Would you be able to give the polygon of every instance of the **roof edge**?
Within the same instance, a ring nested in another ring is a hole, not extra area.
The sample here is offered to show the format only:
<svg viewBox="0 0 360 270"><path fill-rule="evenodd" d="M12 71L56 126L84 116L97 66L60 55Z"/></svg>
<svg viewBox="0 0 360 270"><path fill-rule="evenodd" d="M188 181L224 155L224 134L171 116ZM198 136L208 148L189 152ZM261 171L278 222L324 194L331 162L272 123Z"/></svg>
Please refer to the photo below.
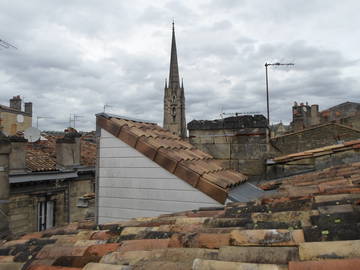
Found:
<svg viewBox="0 0 360 270"><path fill-rule="evenodd" d="M120 118L126 120L128 120L136 122L148 123L153 124L158 124L154 122L149 120L140 119L128 117L114 114L102 112L102 113L95 114L96 117L103 117L107 119L114 118Z"/></svg>
<svg viewBox="0 0 360 270"><path fill-rule="evenodd" d="M190 169L193 174L198 174L198 179L196 182L192 182L185 177L186 173L175 173L177 166L170 173L174 174L175 176L188 183L195 188L207 195L221 204L224 204L228 195L228 190L224 189L219 186L212 183L203 178L197 173ZM165 170L170 171L156 161L156 154L154 154L152 158L138 150L136 146L139 136L136 140L122 140L120 135L122 127L120 127L114 123L110 121L109 115L97 114L97 118L96 125L104 129L111 134L127 144L148 158L153 161ZM178 161L177 165L181 163ZM157 152L158 150L153 149Z"/></svg>

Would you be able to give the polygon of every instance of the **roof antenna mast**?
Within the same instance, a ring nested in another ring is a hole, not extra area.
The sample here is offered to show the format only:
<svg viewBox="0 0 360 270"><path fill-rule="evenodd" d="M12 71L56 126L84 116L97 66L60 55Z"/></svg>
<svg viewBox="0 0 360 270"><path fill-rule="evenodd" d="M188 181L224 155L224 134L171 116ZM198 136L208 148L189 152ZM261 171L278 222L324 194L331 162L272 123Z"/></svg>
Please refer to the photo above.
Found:
<svg viewBox="0 0 360 270"><path fill-rule="evenodd" d="M0 47L7 49L17 49L15 46L0 38Z"/></svg>

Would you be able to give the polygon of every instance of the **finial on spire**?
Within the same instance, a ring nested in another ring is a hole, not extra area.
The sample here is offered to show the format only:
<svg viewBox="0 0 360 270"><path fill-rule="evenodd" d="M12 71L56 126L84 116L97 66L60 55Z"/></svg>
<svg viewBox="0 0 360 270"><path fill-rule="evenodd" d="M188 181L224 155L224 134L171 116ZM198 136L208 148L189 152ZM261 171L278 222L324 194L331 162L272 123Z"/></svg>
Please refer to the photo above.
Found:
<svg viewBox="0 0 360 270"><path fill-rule="evenodd" d="M165 88L167 88L167 78L165 78Z"/></svg>
<svg viewBox="0 0 360 270"><path fill-rule="evenodd" d="M183 76L181 79L181 88L183 88Z"/></svg>

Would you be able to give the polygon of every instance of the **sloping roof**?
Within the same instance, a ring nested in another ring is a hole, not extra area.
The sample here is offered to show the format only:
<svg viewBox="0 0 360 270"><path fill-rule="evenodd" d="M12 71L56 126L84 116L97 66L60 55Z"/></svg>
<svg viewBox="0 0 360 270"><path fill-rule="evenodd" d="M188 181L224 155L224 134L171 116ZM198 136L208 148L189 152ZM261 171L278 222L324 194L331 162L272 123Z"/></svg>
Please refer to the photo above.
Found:
<svg viewBox="0 0 360 270"><path fill-rule="evenodd" d="M268 190L280 187L278 193L274 194L274 198L280 196L288 196L289 198L299 196L313 196L318 194L355 193L360 193L360 161L352 163L336 166L312 172L297 175L269 181L258 186L265 190Z"/></svg>
<svg viewBox="0 0 360 270"><path fill-rule="evenodd" d="M360 139L358 140L354 140L346 142L339 144L322 147L296 153L286 155L277 157L272 159L274 162L279 163L291 161L296 160L324 155L327 155L332 153L346 151L352 149L356 149L360 148Z"/></svg>
<svg viewBox="0 0 360 270"><path fill-rule="evenodd" d="M160 166L209 196L221 203L224 203L227 197L229 189L245 181L247 177L240 173L221 167L215 159L210 155L197 149L192 145L179 137L153 123L130 120L118 117L101 114L97 116L97 125L104 129L155 162Z"/></svg>
<svg viewBox="0 0 360 270"><path fill-rule="evenodd" d="M320 112L321 114L331 111L333 111L341 109L352 106L355 107L356 107L360 108L360 103L356 102L351 102L347 101L329 108L324 110Z"/></svg>
<svg viewBox="0 0 360 270"><path fill-rule="evenodd" d="M55 160L50 154L43 151L39 149L34 149L30 147L30 148L27 149L26 154L26 168L31 171L33 172L48 171L52 171L56 170L56 162Z"/></svg>
<svg viewBox="0 0 360 270"><path fill-rule="evenodd" d="M277 194L250 203L231 203L224 207L208 208L165 215L152 218L140 218L127 221L101 225L96 225L89 223L75 223L65 227L26 235L16 240L0 243L0 269L25 266L24 270L41 270L80 269L91 270L142 269L150 270L167 269L181 270L186 269L204 270L213 269L275 269L279 270L312 269L359 269L360 261L360 215L358 210L360 202L359 172L360 164L350 164L324 171L322 181L317 180L319 175L293 178L292 185L287 187L288 191L284 191L282 186ZM324 185L316 193L312 192L309 185L312 181ZM346 185L335 180L339 175L348 176Z"/></svg>
<svg viewBox="0 0 360 270"><path fill-rule="evenodd" d="M36 142L32 143L28 143L26 149L26 165L27 169L34 172L47 171L52 171L56 170L56 140L60 138L64 137L64 134L56 135L46 133L42 133L42 136L47 140L40 140ZM96 149L95 132L83 133L80 139L81 147L81 165L90 166L95 166L96 158Z"/></svg>
<svg viewBox="0 0 360 270"><path fill-rule="evenodd" d="M307 128L304 129L299 131L289 133L283 134L285 135L280 135L273 138L271 138L271 140L275 140L281 138L287 137L288 136L292 136L292 135L304 133L310 130L318 129L323 127L330 126L345 128L359 133L360 135L360 130L350 127L346 125L338 124L340 123L331 122L329 123L323 124Z"/></svg>

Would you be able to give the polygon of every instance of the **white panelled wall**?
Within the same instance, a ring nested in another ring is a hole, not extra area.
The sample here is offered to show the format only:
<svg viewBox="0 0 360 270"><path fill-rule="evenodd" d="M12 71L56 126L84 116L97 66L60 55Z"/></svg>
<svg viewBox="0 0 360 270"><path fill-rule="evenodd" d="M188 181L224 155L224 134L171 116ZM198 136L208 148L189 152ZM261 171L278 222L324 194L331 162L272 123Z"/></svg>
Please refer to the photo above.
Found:
<svg viewBox="0 0 360 270"><path fill-rule="evenodd" d="M101 131L99 156L98 191L98 218L99 223L126 220L136 217L151 217L163 214L195 209L202 207L221 206L218 202L208 196L172 174L155 163L102 128Z"/></svg>

